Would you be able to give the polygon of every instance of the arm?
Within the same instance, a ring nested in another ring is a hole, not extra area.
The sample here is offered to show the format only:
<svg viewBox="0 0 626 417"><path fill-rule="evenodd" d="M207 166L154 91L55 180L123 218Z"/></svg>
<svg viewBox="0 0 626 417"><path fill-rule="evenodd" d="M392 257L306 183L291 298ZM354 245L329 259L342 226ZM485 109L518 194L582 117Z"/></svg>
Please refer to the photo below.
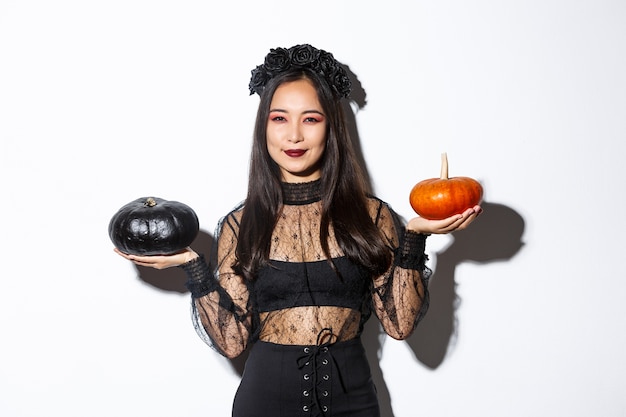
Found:
<svg viewBox="0 0 626 417"><path fill-rule="evenodd" d="M428 309L429 300L428 281L432 272L425 264L428 258L424 251L426 238L430 233L443 234L467 228L483 210L479 205L466 210L464 213L441 220L429 220L419 217L410 220L405 229L388 206L381 202L376 213L375 222L383 234L393 252L393 260L390 268L383 276L375 278L372 298L374 310L387 334L396 339L405 339L411 334Z"/></svg>
<svg viewBox="0 0 626 417"><path fill-rule="evenodd" d="M217 267L216 271L212 271L205 259L190 248L172 255L142 256L125 254L115 248L116 253L140 266L162 269L178 266L185 270L188 280L186 284L192 295L192 318L197 332L204 341L223 355L232 358L242 353L246 348L252 324L252 316L249 312L248 287L242 278L233 272L231 266L234 260L238 234L237 210L222 219L217 232L218 236L216 260Z"/></svg>
<svg viewBox="0 0 626 417"><path fill-rule="evenodd" d="M412 231L404 231L401 225L395 220L394 215L387 205L381 202L376 213L375 221L393 253L393 258L390 267L384 275L374 278L372 300L374 311L387 334L396 339L404 339L410 336L417 324L427 311L428 305L428 295L427 284L431 271L425 265L427 258L425 251L426 235Z"/></svg>
<svg viewBox="0 0 626 417"><path fill-rule="evenodd" d="M233 358L242 353L246 348L252 324L252 317L249 311L249 289L242 277L234 273L231 267L235 258L235 251L238 235L238 224L234 214L230 214L222 221L217 234L217 252L215 257L216 269L212 273L202 256L181 266L186 271L188 278L187 285L192 294L192 308L194 325L200 336L209 344L225 356Z"/></svg>

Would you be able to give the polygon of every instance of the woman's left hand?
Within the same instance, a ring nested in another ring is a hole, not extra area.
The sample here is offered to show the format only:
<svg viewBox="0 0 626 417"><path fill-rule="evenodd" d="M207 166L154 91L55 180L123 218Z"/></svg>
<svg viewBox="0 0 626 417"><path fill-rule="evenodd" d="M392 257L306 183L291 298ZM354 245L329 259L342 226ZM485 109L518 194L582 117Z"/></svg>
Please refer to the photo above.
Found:
<svg viewBox="0 0 626 417"><path fill-rule="evenodd" d="M410 220L407 225L407 229L418 233L427 234L445 234L464 229L468 227L476 218L482 212L482 208L478 205L466 210L461 214L455 215L445 219L439 220L429 220L422 217L416 217Z"/></svg>

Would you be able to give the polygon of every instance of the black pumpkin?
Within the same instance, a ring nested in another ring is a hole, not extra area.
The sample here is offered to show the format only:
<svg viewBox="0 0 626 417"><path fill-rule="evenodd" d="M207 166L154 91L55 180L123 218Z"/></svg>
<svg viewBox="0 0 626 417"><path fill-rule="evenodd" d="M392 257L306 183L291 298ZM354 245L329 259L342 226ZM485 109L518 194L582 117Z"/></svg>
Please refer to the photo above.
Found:
<svg viewBox="0 0 626 417"><path fill-rule="evenodd" d="M169 201L154 197L144 197L133 201L121 207L111 219L109 225L109 235L115 247L126 254L143 255L167 255L179 252L189 246L196 237L199 231L199 223L197 215L188 205L175 201Z"/></svg>

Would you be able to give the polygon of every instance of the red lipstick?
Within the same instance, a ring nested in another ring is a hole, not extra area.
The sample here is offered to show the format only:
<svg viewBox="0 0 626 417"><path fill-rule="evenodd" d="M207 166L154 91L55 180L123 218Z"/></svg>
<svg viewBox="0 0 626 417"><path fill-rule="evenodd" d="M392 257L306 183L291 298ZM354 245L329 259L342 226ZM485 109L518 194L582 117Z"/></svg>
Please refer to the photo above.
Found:
<svg viewBox="0 0 626 417"><path fill-rule="evenodd" d="M301 149L291 149L283 151L286 152L284 153L291 157L299 157L303 155L306 151Z"/></svg>

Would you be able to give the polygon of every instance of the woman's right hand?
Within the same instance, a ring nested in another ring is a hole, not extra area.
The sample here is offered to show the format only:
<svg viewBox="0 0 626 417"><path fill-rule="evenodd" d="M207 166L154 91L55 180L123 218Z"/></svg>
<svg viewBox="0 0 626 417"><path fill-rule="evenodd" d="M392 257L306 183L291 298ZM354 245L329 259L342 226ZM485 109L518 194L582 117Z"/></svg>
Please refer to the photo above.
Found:
<svg viewBox="0 0 626 417"><path fill-rule="evenodd" d="M147 267L158 269L163 269L184 264L198 257L199 255L189 247L183 251L170 255L157 255L143 256L127 254L122 252L116 248L113 250L121 256L137 265Z"/></svg>

